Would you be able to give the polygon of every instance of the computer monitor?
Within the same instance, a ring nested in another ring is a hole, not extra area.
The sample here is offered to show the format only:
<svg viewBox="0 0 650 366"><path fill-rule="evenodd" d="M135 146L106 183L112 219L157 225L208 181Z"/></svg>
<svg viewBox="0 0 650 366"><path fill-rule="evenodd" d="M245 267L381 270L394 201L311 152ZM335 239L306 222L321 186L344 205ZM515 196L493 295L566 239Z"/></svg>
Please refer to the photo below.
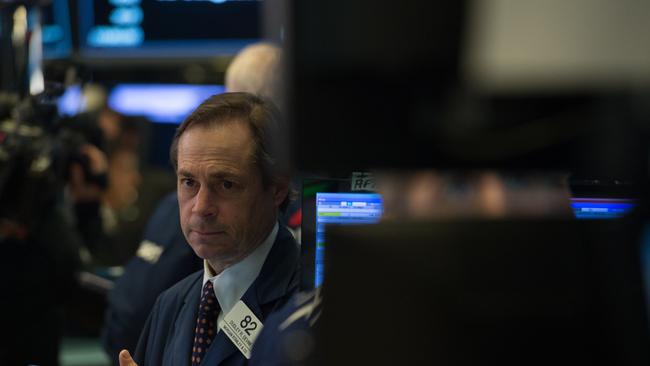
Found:
<svg viewBox="0 0 650 366"><path fill-rule="evenodd" d="M68 0L53 0L52 2L42 7L42 31L43 53L44 59L56 59L68 57L72 54L72 43L70 17L69 5Z"/></svg>
<svg viewBox="0 0 650 366"><path fill-rule="evenodd" d="M119 84L111 89L108 98L108 105L116 111L128 116L143 116L155 123L161 123L178 124L207 98L215 94L223 93L226 89L221 85L164 84Z"/></svg>
<svg viewBox="0 0 650 366"><path fill-rule="evenodd" d="M574 214L577 219L614 219L623 217L628 214L638 206L638 199L639 191L637 186L632 182L618 179L604 178L580 178L572 177L569 181L571 192L571 204Z"/></svg>
<svg viewBox="0 0 650 366"><path fill-rule="evenodd" d="M261 0L213 0L209 1L153 0L96 0L96 1L78 1L80 55L85 57L148 58L169 58L208 57L222 55L232 55L249 43L256 42L261 36L260 18Z"/></svg>
<svg viewBox="0 0 650 366"><path fill-rule="evenodd" d="M303 275L302 282L303 289L311 289L319 286L323 283L325 276L325 254L327 238L326 232L329 226L336 225L365 224L374 224L379 221L383 212L383 204L381 194L368 190L355 190L352 179L305 179L303 183L301 240L303 262L302 271Z"/></svg>
<svg viewBox="0 0 650 366"><path fill-rule="evenodd" d="M616 198L575 198L571 198L571 204L576 218L581 219L607 219L620 218L627 214L637 206L636 200L632 199Z"/></svg>
<svg viewBox="0 0 650 366"><path fill-rule="evenodd" d="M638 245L639 224L626 219L598 221L590 220L525 219L509 220L479 219L406 222L383 222L377 225L334 227L329 231L327 258L329 266L324 288L323 312L316 325L316 348L322 365L347 364L395 365L404 364L474 365L478 364L539 365L551 364L560 359L570 364L606 364L645 365L650 362L648 325L641 278Z"/></svg>

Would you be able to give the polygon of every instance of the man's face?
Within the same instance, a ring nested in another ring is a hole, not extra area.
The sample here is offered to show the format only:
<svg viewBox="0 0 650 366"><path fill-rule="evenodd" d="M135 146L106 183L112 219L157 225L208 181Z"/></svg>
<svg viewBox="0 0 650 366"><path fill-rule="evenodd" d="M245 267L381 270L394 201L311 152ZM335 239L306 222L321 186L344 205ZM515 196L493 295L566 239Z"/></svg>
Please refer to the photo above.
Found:
<svg viewBox="0 0 650 366"><path fill-rule="evenodd" d="M254 146L250 130L246 125L236 122L229 122L223 124L191 127L183 133L178 142L177 169L177 185L181 225L185 237L198 256L211 262L229 265L237 262L249 254L265 239L275 222L278 208L287 192L274 185L265 189L262 183L261 171L252 161Z"/></svg>

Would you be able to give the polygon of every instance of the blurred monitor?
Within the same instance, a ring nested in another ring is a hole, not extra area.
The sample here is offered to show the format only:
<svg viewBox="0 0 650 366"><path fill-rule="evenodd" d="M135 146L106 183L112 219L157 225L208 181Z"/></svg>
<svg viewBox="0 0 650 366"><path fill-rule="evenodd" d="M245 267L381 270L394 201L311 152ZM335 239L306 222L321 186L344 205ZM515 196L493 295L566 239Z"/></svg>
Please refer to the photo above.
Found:
<svg viewBox="0 0 650 366"><path fill-rule="evenodd" d="M79 20L80 54L85 57L100 57L135 58L205 57L234 54L246 45L261 38L260 14L261 8L261 0L212 0L198 1L176 0L97 0L95 1L79 1L78 12Z"/></svg>
<svg viewBox="0 0 650 366"><path fill-rule="evenodd" d="M370 226L332 227L328 237L328 270L322 314L317 325L317 350L323 365L356 364L388 365L403 364L476 365L481 364L530 365L549 365L560 359L570 364L647 365L650 361L648 325L641 278L638 242L640 225L630 220L483 220L469 219L411 222L386 222ZM340 331L360 321L362 332Z"/></svg>
<svg viewBox="0 0 650 366"><path fill-rule="evenodd" d="M80 85L71 85L65 88L65 92L59 97L57 101L58 113L62 116L73 116L80 113L84 111L86 107L86 101L83 95L82 89Z"/></svg>
<svg viewBox="0 0 650 366"><path fill-rule="evenodd" d="M614 2L604 0L548 1L523 0L447 1L404 0L397 6L395 1L375 1L314 0L290 2L289 14L293 31L288 54L291 76L289 89L295 166L302 170L343 170L360 166L372 168L485 168L563 170L579 167L608 171L612 174L636 174L638 168L644 169L644 152L637 133L622 136L647 119L639 102L625 92L634 85L646 85L650 79L649 47L643 47L650 22L649 2L634 0ZM467 71L468 63L473 66L470 79ZM332 141L336 141L336 154L332 154Z"/></svg>
<svg viewBox="0 0 650 366"><path fill-rule="evenodd" d="M72 51L72 40L71 33L70 14L68 0L54 0L48 4L42 7L42 29L43 55L44 59L55 59L64 58L70 56Z"/></svg>
<svg viewBox="0 0 650 366"><path fill-rule="evenodd" d="M108 105L116 111L128 116L140 116L145 117L155 123L179 124L202 102L210 96L224 92L224 87L220 85L163 84L119 84L112 88L108 97Z"/></svg>
<svg viewBox="0 0 650 366"><path fill-rule="evenodd" d="M320 286L323 282L325 275L325 265L326 231L331 225L374 224L380 220L383 210L383 204L381 195L367 190L355 190L352 179L306 179L303 183L301 239L303 262L303 277L302 288L309 289Z"/></svg>
<svg viewBox="0 0 650 366"><path fill-rule="evenodd" d="M464 72L469 83L480 89L502 92L509 92L535 89L553 91L581 88L615 88L627 85L649 84L650 80L650 48L641 46L650 32L650 3L646 1L632 0L611 1L607 0L514 0L483 0L472 2L468 17Z"/></svg>
<svg viewBox="0 0 650 366"><path fill-rule="evenodd" d="M571 198L571 205L576 218L581 219L604 219L621 218L630 212L636 205L636 201L633 199L609 198Z"/></svg>
<svg viewBox="0 0 650 366"><path fill-rule="evenodd" d="M292 30L288 62L291 66L291 85L289 89L293 122L293 138L295 164L298 169L310 171L328 169L352 170L356 167L404 167L399 161L412 161L412 167L419 167L420 161L430 159L429 149L420 149L424 144L415 137L427 137L432 121L438 120L439 108L435 103L449 87L458 81L458 65L460 58L460 44L465 5L465 1L430 1L408 0L402 2L361 0L352 2L341 0L291 1L289 11ZM331 154L332 141L336 141L337 154Z"/></svg>
<svg viewBox="0 0 650 366"><path fill-rule="evenodd" d="M620 218L630 213L639 205L639 188L631 181L627 181L619 179L604 178L592 179L594 178L572 177L569 181L571 192L571 204L575 217L579 219L611 219Z"/></svg>

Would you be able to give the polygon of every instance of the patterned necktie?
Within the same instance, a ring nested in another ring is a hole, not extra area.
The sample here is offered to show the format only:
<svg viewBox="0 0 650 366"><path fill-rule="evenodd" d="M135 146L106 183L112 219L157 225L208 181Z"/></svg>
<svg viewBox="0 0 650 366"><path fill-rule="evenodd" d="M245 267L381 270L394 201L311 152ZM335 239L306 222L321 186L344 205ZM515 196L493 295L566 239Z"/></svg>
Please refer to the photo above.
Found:
<svg viewBox="0 0 650 366"><path fill-rule="evenodd" d="M198 314L194 340L192 351L192 366L196 366L200 364L205 355L207 350L213 341L217 331L217 319L220 311L220 307L215 295L212 281L207 281L203 288Z"/></svg>

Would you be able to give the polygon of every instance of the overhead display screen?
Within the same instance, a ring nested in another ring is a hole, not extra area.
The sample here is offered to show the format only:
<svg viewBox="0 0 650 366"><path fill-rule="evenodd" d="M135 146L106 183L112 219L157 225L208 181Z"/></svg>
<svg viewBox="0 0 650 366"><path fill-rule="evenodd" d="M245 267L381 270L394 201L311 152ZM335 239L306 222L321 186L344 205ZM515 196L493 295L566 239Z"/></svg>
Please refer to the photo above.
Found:
<svg viewBox="0 0 650 366"><path fill-rule="evenodd" d="M43 57L47 59L64 58L70 56L72 51L72 45L70 17L68 0L53 0L52 2L42 7L42 27Z"/></svg>
<svg viewBox="0 0 650 366"><path fill-rule="evenodd" d="M246 45L259 39L261 35L260 16L262 0L97 0L79 2L80 51L83 56L110 57L196 57L233 54Z"/></svg>

